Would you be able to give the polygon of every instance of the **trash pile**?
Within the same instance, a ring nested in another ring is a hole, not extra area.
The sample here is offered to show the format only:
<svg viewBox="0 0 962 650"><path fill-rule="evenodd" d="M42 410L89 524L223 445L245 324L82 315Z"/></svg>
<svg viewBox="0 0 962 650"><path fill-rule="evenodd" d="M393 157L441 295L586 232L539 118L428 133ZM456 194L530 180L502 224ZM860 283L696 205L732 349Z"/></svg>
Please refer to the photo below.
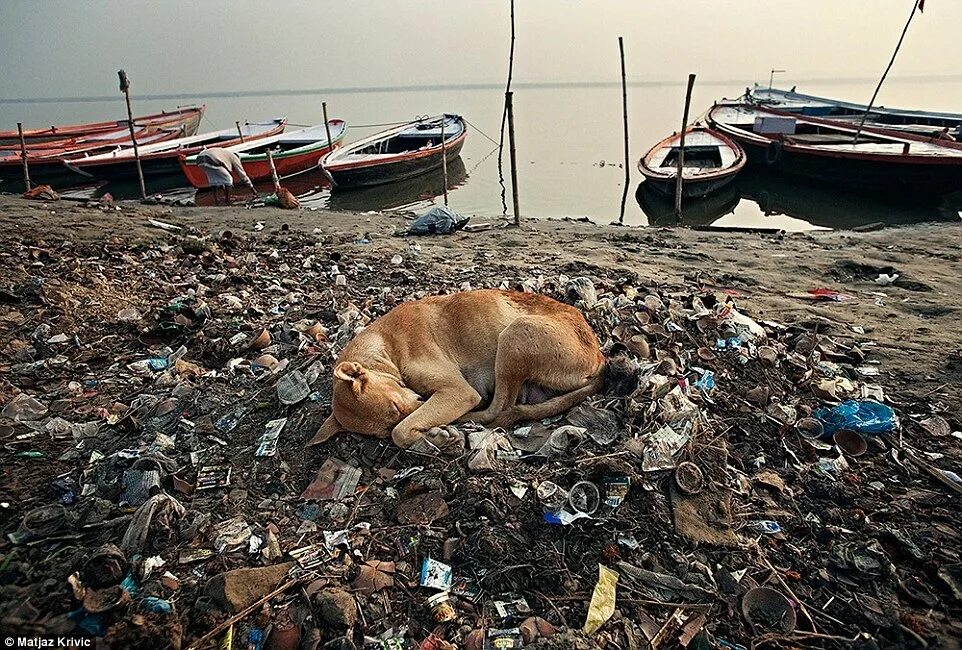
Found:
<svg viewBox="0 0 962 650"><path fill-rule="evenodd" d="M402 255L383 251L372 238L320 237L279 229L255 236L226 232L209 235L186 228L159 242L129 246L118 238L90 247L37 241L8 252L0 295L0 440L7 451L1 497L0 624L9 633L91 635L122 647L323 648L587 648L928 647L962 636L962 585L959 423L946 420L942 405L907 401L882 380L866 336L860 344L823 319L787 324L752 319L749 298L730 288L660 285L657 279L613 276L602 269L543 265L527 276L491 260L444 273L419 260L416 242ZM404 451L386 441L346 435L307 449L303 447L329 412L331 361L359 329L404 300L482 286L543 292L582 308L610 356L630 359L639 384L630 398L595 397L560 417L501 430L459 424L438 455Z"/></svg>

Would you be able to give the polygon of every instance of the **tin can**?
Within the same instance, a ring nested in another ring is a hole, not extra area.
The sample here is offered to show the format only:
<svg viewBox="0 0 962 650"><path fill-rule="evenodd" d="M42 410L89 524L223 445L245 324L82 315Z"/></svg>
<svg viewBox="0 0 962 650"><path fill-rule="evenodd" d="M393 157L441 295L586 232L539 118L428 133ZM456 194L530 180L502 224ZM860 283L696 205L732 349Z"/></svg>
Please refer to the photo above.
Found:
<svg viewBox="0 0 962 650"><path fill-rule="evenodd" d="M438 623L444 623L452 621L456 619L456 612L450 600L449 592L442 592L428 598L427 603L433 618Z"/></svg>

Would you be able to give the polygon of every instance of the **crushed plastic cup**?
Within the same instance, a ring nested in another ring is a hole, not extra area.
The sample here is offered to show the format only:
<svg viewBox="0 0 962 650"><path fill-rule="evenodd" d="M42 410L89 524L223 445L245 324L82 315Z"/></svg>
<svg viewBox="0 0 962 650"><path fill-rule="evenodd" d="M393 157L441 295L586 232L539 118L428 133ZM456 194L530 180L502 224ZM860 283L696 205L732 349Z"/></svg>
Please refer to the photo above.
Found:
<svg viewBox="0 0 962 650"><path fill-rule="evenodd" d="M310 393L310 387L305 377L298 369L284 376L278 381L276 389L278 397L283 404L290 405L295 404L305 399Z"/></svg>
<svg viewBox="0 0 962 650"><path fill-rule="evenodd" d="M568 492L555 483L550 481L543 481L538 485L537 490L538 498L544 508L545 512L556 512L562 509L568 500Z"/></svg>

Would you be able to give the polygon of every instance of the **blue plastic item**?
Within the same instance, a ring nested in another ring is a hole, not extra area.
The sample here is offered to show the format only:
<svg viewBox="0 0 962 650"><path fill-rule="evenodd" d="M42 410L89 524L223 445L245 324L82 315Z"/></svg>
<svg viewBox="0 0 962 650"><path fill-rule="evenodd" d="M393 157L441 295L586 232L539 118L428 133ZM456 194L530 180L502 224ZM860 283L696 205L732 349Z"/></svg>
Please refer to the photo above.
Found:
<svg viewBox="0 0 962 650"><path fill-rule="evenodd" d="M168 614L173 612L172 604L167 600L154 597L146 597L141 600L140 606L143 611L151 613Z"/></svg>
<svg viewBox="0 0 962 650"><path fill-rule="evenodd" d="M891 431L896 428L898 422L894 410L890 407L873 400L848 400L832 408L821 408L814 411L814 416L824 424L824 437L829 438L837 431L841 429L854 431L861 434L876 435Z"/></svg>

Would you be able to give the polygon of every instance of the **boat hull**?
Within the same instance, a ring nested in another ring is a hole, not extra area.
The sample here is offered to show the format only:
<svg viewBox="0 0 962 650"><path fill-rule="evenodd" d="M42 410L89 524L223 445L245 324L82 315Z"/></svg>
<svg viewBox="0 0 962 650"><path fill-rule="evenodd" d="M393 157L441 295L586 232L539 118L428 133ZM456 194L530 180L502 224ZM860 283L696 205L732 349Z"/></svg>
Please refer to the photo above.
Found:
<svg viewBox="0 0 962 650"><path fill-rule="evenodd" d="M693 181L684 181L683 186L682 197L690 199L697 198L702 198L717 191L730 184L737 174L740 168L725 175L721 175L708 179ZM645 184L660 195L674 197L676 189L676 179L657 179L646 176Z"/></svg>
<svg viewBox="0 0 962 650"><path fill-rule="evenodd" d="M330 152L333 147L323 146L314 150L289 156L274 156L274 163L278 176L282 177L306 171L317 166L321 157ZM179 162L180 167L190 184L194 187L200 189L209 187L206 175L202 169L195 164L186 162L182 157ZM269 163L266 159L262 160L242 160L245 172L252 181L272 178L272 174ZM234 172L232 176L236 184L239 180L238 175ZM340 142L334 141L334 149L338 146Z"/></svg>
<svg viewBox="0 0 962 650"><path fill-rule="evenodd" d="M426 155L414 154L375 164L326 169L333 182L333 191L337 192L356 188L369 187L409 179L443 167L441 149ZM465 140L466 133L445 147L445 157L450 165L459 156Z"/></svg>
<svg viewBox="0 0 962 650"><path fill-rule="evenodd" d="M121 120L24 130L24 140L27 147L38 146L44 148L67 146L71 141L104 133L122 130L128 126L128 120ZM206 107L202 105L198 107L186 107L179 110L135 117L134 121L135 127L154 129L175 128L183 124L185 137L195 134ZM0 131L0 147L19 146L19 134L15 131Z"/></svg>
<svg viewBox="0 0 962 650"><path fill-rule="evenodd" d="M934 159L929 162L913 162L909 163L874 159L868 156L835 156L796 152L782 147L777 156L772 153L778 147L762 146L746 139L739 142L745 151L750 165L766 167L774 171L817 181L821 183L858 189L894 193L942 194L962 189L962 160L948 159Z"/></svg>

